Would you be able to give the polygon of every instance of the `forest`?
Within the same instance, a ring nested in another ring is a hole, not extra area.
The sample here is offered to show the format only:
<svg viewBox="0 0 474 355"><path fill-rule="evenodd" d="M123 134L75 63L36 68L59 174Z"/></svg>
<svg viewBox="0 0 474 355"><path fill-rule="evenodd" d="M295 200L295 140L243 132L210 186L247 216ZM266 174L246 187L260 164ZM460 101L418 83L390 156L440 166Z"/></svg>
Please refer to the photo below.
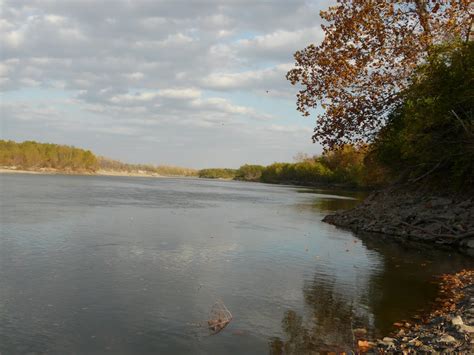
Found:
<svg viewBox="0 0 474 355"><path fill-rule="evenodd" d="M34 171L51 169L61 172L74 172L79 173L83 172L92 173L100 172L137 173L148 175L171 176L197 176L197 170L172 166L162 165L158 166L147 164L130 164L99 156L94 155L90 150L86 150L70 146L30 141L19 143L12 141L0 140L0 166L22 170L29 170Z"/></svg>
<svg viewBox="0 0 474 355"><path fill-rule="evenodd" d="M237 180L281 184L291 184L309 186L341 186L355 188L365 188L376 185L381 181L375 181L374 173L365 164L365 159L367 152L366 146L358 148L352 145L346 145L340 149L326 152L321 155L311 156L300 154L295 158L296 162L292 163L284 162L277 162L267 166L246 164L235 170L229 169L208 169L200 170L199 176L209 178L232 179Z"/></svg>
<svg viewBox="0 0 474 355"><path fill-rule="evenodd" d="M133 173L161 176L195 176L200 178L221 179L229 179L258 182L295 184L302 185L329 185L333 184L354 187L367 187L371 182L364 160L366 153L366 149L348 145L336 151L329 151L319 156L311 157L300 153L296 163L276 163L266 166L246 164L237 169L223 168L212 168L198 170L173 166L144 164L130 164L96 155L90 151L70 146L30 141L19 143L12 141L0 140L0 165L4 167L34 171L51 169L63 172L80 172L96 173L100 172Z"/></svg>
<svg viewBox="0 0 474 355"><path fill-rule="evenodd" d="M15 167L19 169L30 170L34 170L43 168L50 169L55 169L65 171L79 171L94 172L99 169L99 162L97 158L91 151L77 148L70 146L45 143L40 143L32 141L26 141L21 143L17 143L13 141L0 140L0 166Z"/></svg>
<svg viewBox="0 0 474 355"><path fill-rule="evenodd" d="M105 157L99 156L98 159L99 165L101 170L105 171L109 171L129 173L143 173L151 175L166 176L197 176L198 171L194 169L174 166L163 165L141 164L134 164L126 163L116 160L110 159Z"/></svg>

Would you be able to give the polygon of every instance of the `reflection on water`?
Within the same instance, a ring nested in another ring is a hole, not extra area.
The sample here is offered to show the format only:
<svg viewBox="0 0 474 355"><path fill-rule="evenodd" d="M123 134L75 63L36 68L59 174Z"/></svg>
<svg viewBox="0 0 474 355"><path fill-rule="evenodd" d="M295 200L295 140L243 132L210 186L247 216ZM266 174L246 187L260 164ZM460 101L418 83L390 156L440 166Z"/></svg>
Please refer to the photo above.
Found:
<svg viewBox="0 0 474 355"><path fill-rule="evenodd" d="M355 207L361 200L350 198L338 198L322 197L317 199L310 205L305 207L311 208L316 211L330 213L342 209L349 209Z"/></svg>
<svg viewBox="0 0 474 355"><path fill-rule="evenodd" d="M393 323L401 320L416 321L418 316L430 310L431 303L437 295L437 275L473 267L473 261L464 256L453 252L436 250L435 248L424 245L403 246L379 235L371 234L357 235L361 243L369 250L376 252L383 257L383 265L361 282L355 292L349 295L335 277L329 280L322 279L316 270L313 279L304 280L303 292L307 310L301 314L291 310L286 311L282 319L282 326L285 336L271 338L269 345L271 354L297 354L314 352L349 352L355 348L354 329L362 328L367 331L367 337L373 340L386 336L395 329Z"/></svg>
<svg viewBox="0 0 474 355"><path fill-rule="evenodd" d="M355 313L352 304L348 302L347 298L340 294L334 289L335 285L321 284L316 278L313 283L309 283L303 290L307 304L313 309L307 314L308 319L306 321L294 311L290 310L286 311L282 321L282 327L287 336L285 341L277 337L272 339L270 343L271 354L298 354L307 353L313 351L323 352L327 351L346 352L352 348L353 339L351 330L353 326ZM362 314L360 319L355 319L360 323L367 323L366 314Z"/></svg>
<svg viewBox="0 0 474 355"><path fill-rule="evenodd" d="M352 346L352 328L366 328L372 337L390 331L392 322L411 316L416 310L427 307L437 291L431 282L437 274L473 265L471 260L458 255L426 249L410 249L377 237L357 236L321 222L326 213L358 203L359 196L350 194L252 183L174 179L107 177L0 175L0 354L49 353L110 354L220 354L305 353L309 351L349 350ZM233 321L218 335L209 337L205 328L198 326L207 320L210 308L216 299L222 299L234 316Z"/></svg>
<svg viewBox="0 0 474 355"><path fill-rule="evenodd" d="M301 189L297 191L300 193L309 194L313 194L315 197L312 202L299 205L300 208L311 209L316 212L321 212L330 213L339 210L343 210L353 208L365 198L369 193L364 191L344 190L327 190L313 189L307 188L309 189Z"/></svg>

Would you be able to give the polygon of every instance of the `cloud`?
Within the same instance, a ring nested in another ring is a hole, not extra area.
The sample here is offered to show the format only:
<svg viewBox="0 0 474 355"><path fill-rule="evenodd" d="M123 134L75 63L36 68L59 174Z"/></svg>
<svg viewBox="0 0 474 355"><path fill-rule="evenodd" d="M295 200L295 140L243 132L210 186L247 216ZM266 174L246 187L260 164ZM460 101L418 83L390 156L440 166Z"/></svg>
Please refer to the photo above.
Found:
<svg viewBox="0 0 474 355"><path fill-rule="evenodd" d="M297 50L303 48L312 43L320 42L323 38L323 34L322 29L318 26L306 28L291 31L280 29L273 32L257 36L247 39L241 39L230 45L231 49L237 55L245 58L249 61L260 60L264 60L272 62L279 62L292 60L293 53Z"/></svg>
<svg viewBox="0 0 474 355"><path fill-rule="evenodd" d="M283 83L286 88L288 86L284 79L286 72L293 66L289 63L281 64L272 67L259 70L255 70L233 73L212 73L201 81L203 86L214 90L253 89L275 89L282 86Z"/></svg>
<svg viewBox="0 0 474 355"><path fill-rule="evenodd" d="M3 92L1 106L4 132L14 139L33 139L42 140L60 137L62 141L83 141L100 153L117 152L115 157L133 160L138 159L123 151L122 139L151 144L144 161L162 159L178 164L204 164L214 144L220 144L219 155L211 158L225 165L235 165L255 157L258 161L272 161L279 157L290 157L307 145L309 150L310 123L299 119L291 100L295 93L284 77L293 64L292 55L295 50L322 39L317 14L320 8L326 8L331 1L309 2L305 0L261 2L247 0L203 1L107 0L99 3L91 0L2 0L0 19L0 88ZM169 150L170 146L194 148L185 152ZM262 141L271 142L273 150L262 146ZM167 155L158 157L150 152L158 150ZM91 135L100 134L101 140L92 140ZM226 151L234 152L226 163ZM260 147L260 152L251 152L251 147ZM48 132L41 127L44 123L48 124Z"/></svg>

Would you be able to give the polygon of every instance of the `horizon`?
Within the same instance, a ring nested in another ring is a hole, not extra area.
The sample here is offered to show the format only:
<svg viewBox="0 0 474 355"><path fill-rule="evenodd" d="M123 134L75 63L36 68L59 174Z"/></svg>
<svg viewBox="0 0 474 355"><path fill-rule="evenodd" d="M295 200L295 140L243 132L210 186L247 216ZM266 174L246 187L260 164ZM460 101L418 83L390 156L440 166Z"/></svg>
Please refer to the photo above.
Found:
<svg viewBox="0 0 474 355"><path fill-rule="evenodd" d="M3 1L0 27L5 35L0 40L2 50L0 68L2 93L0 105L2 114L1 139L18 141L30 140L69 145L91 150L94 154L129 163L184 166L191 168L222 167L235 168L245 164L267 165L277 161L291 161L297 153L320 154L323 148L311 140L315 117L305 118L296 110L296 88L286 80L285 73L294 65L293 53L323 39L319 11L326 8L333 1L256 3L236 2L221 4L212 1L187 4L180 2L142 2L114 1L98 7L89 1L71 1L27 2L7 0Z"/></svg>

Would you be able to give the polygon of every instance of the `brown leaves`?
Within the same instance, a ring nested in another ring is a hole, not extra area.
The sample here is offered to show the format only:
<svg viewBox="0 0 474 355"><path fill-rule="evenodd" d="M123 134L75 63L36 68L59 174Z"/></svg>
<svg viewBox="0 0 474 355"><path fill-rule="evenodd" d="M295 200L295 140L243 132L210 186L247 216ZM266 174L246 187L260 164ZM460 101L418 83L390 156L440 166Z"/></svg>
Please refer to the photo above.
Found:
<svg viewBox="0 0 474 355"><path fill-rule="evenodd" d="M437 311L435 311L434 315L441 315L447 312L453 311L456 307L456 305L464 296L463 288L467 285L474 284L474 270L464 270L453 275L450 274L441 276L441 281L440 285L439 296L436 300L436 305Z"/></svg>
<svg viewBox="0 0 474 355"><path fill-rule="evenodd" d="M308 116L311 110L320 105L325 111L317 117L317 125L312 139L330 148L338 145L371 139L384 122L384 115L396 106L401 98L400 94L407 87L414 68L427 56L427 44L436 43L458 36L465 36L469 28L468 0L445 2L440 1L419 3L407 0L396 3L385 1L376 2L361 0L339 0L338 5L330 7L327 11L321 11L320 16L330 24L322 27L326 37L319 46L311 45L295 53L295 68L289 71L286 77L294 85L299 84L303 86L297 97L297 108L303 115Z"/></svg>

